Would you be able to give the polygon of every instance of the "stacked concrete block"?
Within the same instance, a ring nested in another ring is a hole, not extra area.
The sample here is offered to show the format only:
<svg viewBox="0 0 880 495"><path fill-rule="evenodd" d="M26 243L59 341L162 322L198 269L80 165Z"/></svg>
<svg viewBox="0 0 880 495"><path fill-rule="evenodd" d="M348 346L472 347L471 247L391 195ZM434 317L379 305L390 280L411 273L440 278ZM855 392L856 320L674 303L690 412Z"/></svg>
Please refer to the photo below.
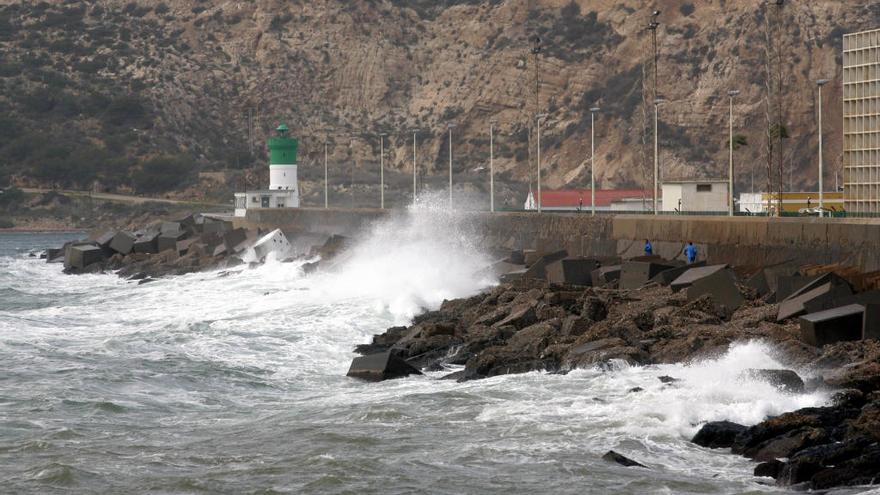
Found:
<svg viewBox="0 0 880 495"><path fill-rule="evenodd" d="M732 270L728 269L722 269L714 272L707 276L698 279L691 284L687 289L687 300L693 301L706 295L710 296L717 310L728 315L732 314L735 310L739 308L745 301L739 289L736 284L736 277Z"/></svg>
<svg viewBox="0 0 880 495"><path fill-rule="evenodd" d="M865 312L865 307L857 304L845 306L813 313L803 316L799 320L802 340L811 345L818 347L844 341L856 341L863 338L863 328Z"/></svg>
<svg viewBox="0 0 880 495"><path fill-rule="evenodd" d="M711 265L713 266L692 267L677 278L670 284L670 286L674 292L678 292L689 287L698 280L709 276L719 271L726 269L728 265Z"/></svg>

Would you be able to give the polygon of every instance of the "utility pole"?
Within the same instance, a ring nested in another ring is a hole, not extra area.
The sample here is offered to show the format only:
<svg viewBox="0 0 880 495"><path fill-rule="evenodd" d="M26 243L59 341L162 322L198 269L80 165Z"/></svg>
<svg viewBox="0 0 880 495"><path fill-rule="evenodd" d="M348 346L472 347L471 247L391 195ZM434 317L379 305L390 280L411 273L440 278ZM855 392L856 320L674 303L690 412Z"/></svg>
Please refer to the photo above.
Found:
<svg viewBox="0 0 880 495"><path fill-rule="evenodd" d="M384 177L384 138L386 135L386 133L379 133L380 141L380 209L385 209L385 197L384 190L385 192Z"/></svg>
<svg viewBox="0 0 880 495"><path fill-rule="evenodd" d="M651 21L647 29L651 31L652 35L653 57L653 99L658 99L658 66L659 58L658 54L657 31L660 25L658 19L661 12L662 11L656 10L652 12Z"/></svg>
<svg viewBox="0 0 880 495"><path fill-rule="evenodd" d="M653 203L654 215L659 215L658 203L659 197L659 145L658 132L659 110L659 105L665 102L661 99L655 99L654 102L654 174Z"/></svg>
<svg viewBox="0 0 880 495"><path fill-rule="evenodd" d="M412 163L413 169L413 190L412 194L413 200L413 204L415 204L417 199L417 164L416 157L417 137L418 129L412 129L413 137L413 159Z"/></svg>
<svg viewBox="0 0 880 495"><path fill-rule="evenodd" d="M591 197L591 216L595 216L596 212L595 177L595 114L600 111L600 107L590 107L591 117L591 144L590 167Z"/></svg>
<svg viewBox="0 0 880 495"><path fill-rule="evenodd" d="M537 209L540 214L542 211L542 196L541 173L541 126L542 122L547 116L547 114L538 114L536 123L537 127Z"/></svg>
<svg viewBox="0 0 880 495"><path fill-rule="evenodd" d="M494 128L498 121L494 120L490 120L490 161L489 165L490 177L490 212L495 212L494 189Z"/></svg>
<svg viewBox="0 0 880 495"><path fill-rule="evenodd" d="M734 97L738 95L741 91L737 90L729 90L728 94L730 101L729 130L729 169L728 173L729 177L728 192L728 211L730 217L734 216L734 167L733 156L734 146L733 123L733 107Z"/></svg>
<svg viewBox="0 0 880 495"><path fill-rule="evenodd" d="M326 210L329 206L328 193L329 190L328 183L329 176L328 178L328 144L325 138L324 149L324 207Z"/></svg>
<svg viewBox="0 0 880 495"><path fill-rule="evenodd" d="M456 125L450 122L448 125L449 139L448 137L449 145L449 210L451 211L453 208L453 146L452 142L453 134L453 130Z"/></svg>
<svg viewBox="0 0 880 495"><path fill-rule="evenodd" d="M819 191L819 201L820 215L824 216L824 172L823 149L823 131L822 98L822 87L830 81L826 79L821 79L817 81L818 91L818 118L819 138L818 142L819 164L819 175L818 179Z"/></svg>

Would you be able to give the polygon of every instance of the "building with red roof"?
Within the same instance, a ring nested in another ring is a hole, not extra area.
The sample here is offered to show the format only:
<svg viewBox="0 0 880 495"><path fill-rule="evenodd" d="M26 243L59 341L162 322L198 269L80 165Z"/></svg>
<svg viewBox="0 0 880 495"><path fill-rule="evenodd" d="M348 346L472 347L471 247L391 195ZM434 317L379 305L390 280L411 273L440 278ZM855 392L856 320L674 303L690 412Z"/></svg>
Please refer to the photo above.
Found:
<svg viewBox="0 0 880 495"><path fill-rule="evenodd" d="M608 189L608 190L595 190L596 206L596 211L649 211L652 206L652 196L651 191L638 189ZM591 209L591 189L560 189L558 190L541 190L541 209L549 211L574 211ZM537 210L537 191L530 191L523 206L527 210Z"/></svg>

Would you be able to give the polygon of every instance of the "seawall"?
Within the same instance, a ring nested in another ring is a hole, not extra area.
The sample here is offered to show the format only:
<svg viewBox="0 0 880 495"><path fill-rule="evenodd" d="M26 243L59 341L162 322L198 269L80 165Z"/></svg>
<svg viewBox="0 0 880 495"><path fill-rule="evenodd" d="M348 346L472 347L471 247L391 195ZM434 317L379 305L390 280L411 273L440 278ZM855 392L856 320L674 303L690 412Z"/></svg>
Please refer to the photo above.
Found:
<svg viewBox="0 0 880 495"><path fill-rule="evenodd" d="M643 239L651 239L656 253L668 258L679 256L686 242L693 241L698 248L701 258L713 263L725 263L756 266L786 263L809 264L841 264L856 267L866 272L880 270L880 220L870 219L773 218L757 217L709 217L622 215L592 217L588 214L543 214L519 212L500 212L495 214L474 213L472 218L487 245L510 248L548 249L565 248L573 255L590 256L636 256L642 254ZM290 235L315 234L320 235L343 234L353 235L381 218L402 214L402 211L366 209L355 210L304 208L300 209L265 209L249 210L246 218L235 220L237 226L281 228Z"/></svg>

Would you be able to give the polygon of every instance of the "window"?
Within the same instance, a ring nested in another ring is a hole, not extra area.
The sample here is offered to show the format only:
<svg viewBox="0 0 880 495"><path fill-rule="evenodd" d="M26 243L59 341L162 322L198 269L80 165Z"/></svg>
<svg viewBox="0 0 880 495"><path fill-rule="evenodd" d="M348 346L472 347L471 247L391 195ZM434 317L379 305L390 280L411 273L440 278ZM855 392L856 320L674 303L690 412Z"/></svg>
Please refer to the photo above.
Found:
<svg viewBox="0 0 880 495"><path fill-rule="evenodd" d="M276 207L279 208L284 208L285 206L283 200L278 200L276 203Z"/></svg>
<svg viewBox="0 0 880 495"><path fill-rule="evenodd" d="M712 192L712 184L697 184L696 189L697 192Z"/></svg>

